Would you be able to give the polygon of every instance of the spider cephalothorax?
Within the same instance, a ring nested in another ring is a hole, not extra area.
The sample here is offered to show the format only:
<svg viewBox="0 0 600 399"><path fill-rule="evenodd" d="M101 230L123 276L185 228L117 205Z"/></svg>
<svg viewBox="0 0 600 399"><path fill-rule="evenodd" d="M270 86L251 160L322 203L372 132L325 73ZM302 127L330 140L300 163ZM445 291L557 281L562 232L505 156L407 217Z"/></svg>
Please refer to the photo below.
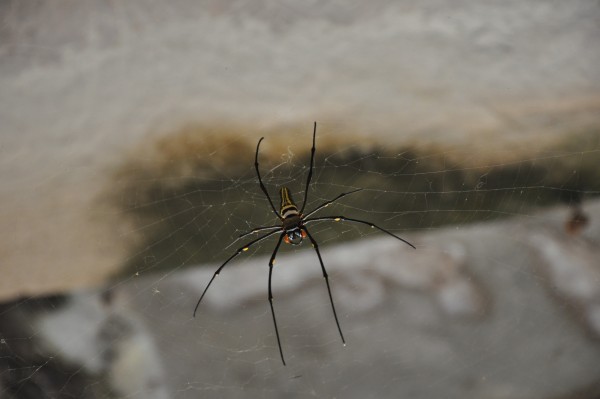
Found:
<svg viewBox="0 0 600 399"><path fill-rule="evenodd" d="M304 210L306 203L314 165L316 126L316 121L314 125L311 153L310 167L305 188L302 206L299 211L292 198L288 188L283 186L280 190L281 204L279 213L276 209L267 190L262 181L259 170L258 157L260 145L264 137L259 140L255 155L255 167L260 187L266 196L272 210L279 220L279 225L259 227L239 236L238 239L262 231L268 231L267 233L249 242L240 248L232 255L216 270L199 299L194 310L194 316L205 294L215 278L230 261L241 253L248 250L251 246L280 232L277 243L269 261L268 296L280 354L283 364L285 364L282 348L273 306L271 282L274 261L282 241L294 245L300 245L304 238L308 237L317 255L327 287L332 310L341 339L345 345L345 340L340 326L332 296L328 276L317 243L308 230L306 225L312 222L321 221L344 221L362 224L375 228L415 248L411 243L380 227L370 222L346 217L341 215L337 216L309 217L317 212L345 196L361 190L357 189L340 194L336 197L323 203L305 215Z"/></svg>

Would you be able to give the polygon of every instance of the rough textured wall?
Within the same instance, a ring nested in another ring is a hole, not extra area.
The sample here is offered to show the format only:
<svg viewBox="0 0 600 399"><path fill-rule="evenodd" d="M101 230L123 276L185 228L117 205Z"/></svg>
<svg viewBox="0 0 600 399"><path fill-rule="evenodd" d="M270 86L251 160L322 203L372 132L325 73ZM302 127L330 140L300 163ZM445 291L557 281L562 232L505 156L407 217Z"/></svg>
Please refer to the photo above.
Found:
<svg viewBox="0 0 600 399"><path fill-rule="evenodd" d="M299 6L296 2L195 1L153 2L59 2L7 1L0 3L0 210L1 298L58 291L98 283L124 265L137 238L126 219L104 199L114 189L114 170L133 155L131 150L166 136L174 127L199 122L219 128L225 122L247 127L238 134L253 142L263 130L286 126L307 126L318 119L332 136L357 135L366 141L397 142L421 139L471 145L482 151L526 138L530 144L566 132L598 127L600 50L599 6L595 1L557 2L538 1L452 2L430 0L409 2L330 2L326 5ZM289 129L280 129L285 138Z"/></svg>

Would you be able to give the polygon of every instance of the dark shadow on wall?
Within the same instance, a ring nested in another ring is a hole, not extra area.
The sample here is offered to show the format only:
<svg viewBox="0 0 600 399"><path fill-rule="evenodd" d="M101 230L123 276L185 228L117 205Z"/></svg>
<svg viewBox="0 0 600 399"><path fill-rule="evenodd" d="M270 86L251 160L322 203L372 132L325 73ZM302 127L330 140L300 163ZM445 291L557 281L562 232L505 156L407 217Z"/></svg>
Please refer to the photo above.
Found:
<svg viewBox="0 0 600 399"><path fill-rule="evenodd" d="M467 150L459 152L436 145L408 144L404 147L360 146L355 136L349 135L343 140L317 136L315 168L307 206L309 210L342 192L360 187L365 190L342 199L339 204L323 210L322 214L339 214L369 220L404 236L415 230L424 230L450 225L459 225L529 214L538 208L561 203L580 204L583 198L600 195L600 131L567 135L562 141L531 148L531 155L518 160L500 155L475 164L469 161ZM234 251L242 242L226 248L238 235L257 226L278 224L258 184L254 170L255 142L240 134L241 129L231 128L221 129L191 126L164 136L149 148L145 145L143 156L136 156L120 167L115 176L116 183L111 198L124 216L133 222L137 245L123 269L123 274L153 272L220 260L224 255ZM288 185L296 202L301 203L310 156L310 132L298 131L293 137L306 139L288 143L273 133L265 133L259 160L263 179L276 206L279 202L278 188ZM371 231L354 226L321 224L312 228L321 243L356 239ZM272 245L267 244L255 250L259 253L270 253Z"/></svg>

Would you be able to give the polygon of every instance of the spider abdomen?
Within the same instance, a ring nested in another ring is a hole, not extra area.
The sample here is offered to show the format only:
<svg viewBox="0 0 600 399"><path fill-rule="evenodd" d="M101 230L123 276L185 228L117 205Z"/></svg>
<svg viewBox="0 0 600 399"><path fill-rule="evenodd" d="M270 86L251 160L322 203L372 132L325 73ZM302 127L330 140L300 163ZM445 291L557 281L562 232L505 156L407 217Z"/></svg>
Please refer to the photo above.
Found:
<svg viewBox="0 0 600 399"><path fill-rule="evenodd" d="M281 203L280 210L280 214L284 221L291 217L298 216L299 212L297 207L294 202L291 196L290 190L286 187L282 187L280 190Z"/></svg>

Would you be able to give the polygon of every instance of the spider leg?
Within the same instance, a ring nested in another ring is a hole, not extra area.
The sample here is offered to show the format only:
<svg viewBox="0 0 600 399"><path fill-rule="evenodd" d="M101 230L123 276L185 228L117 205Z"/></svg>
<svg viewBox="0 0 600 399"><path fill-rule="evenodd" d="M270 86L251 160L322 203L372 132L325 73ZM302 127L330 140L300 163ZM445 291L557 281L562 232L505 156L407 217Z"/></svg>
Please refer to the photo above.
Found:
<svg viewBox="0 0 600 399"><path fill-rule="evenodd" d="M313 141L311 150L311 154L310 167L307 179L304 196L303 204L301 209L300 212L301 213L303 212L306 204L308 193L310 183L312 176L314 163L315 147L315 140L317 124L315 120L314 124L313 137Z"/></svg>
<svg viewBox="0 0 600 399"><path fill-rule="evenodd" d="M194 309L193 316L195 317L198 308L202 300L213 281L219 274L222 269L233 259L243 252L248 250L251 246L269 237L278 232L279 231L275 230L259 237L251 241L245 245L241 247L232 255L216 270L203 292Z"/></svg>
<svg viewBox="0 0 600 399"><path fill-rule="evenodd" d="M258 142L255 157L255 167L261 190L263 191L266 196L273 211L278 218L281 219L281 218L274 205L269 195L267 190L262 181L261 176L259 170L258 157L259 149L261 142L264 138L265 137L261 137L261 138Z"/></svg>
<svg viewBox="0 0 600 399"><path fill-rule="evenodd" d="M281 224L276 226L268 226L258 227L251 230L240 235L226 247L224 248L226 249L230 248L233 245L238 241L243 238L247 236L261 231L272 230L280 229L282 228Z"/></svg>
<svg viewBox="0 0 600 399"><path fill-rule="evenodd" d="M356 223L364 224L377 229L403 242L410 246L414 249L417 249L414 245L402 238L394 234L389 231L378 226L370 222L356 219L349 218L342 216L324 216L326 217L321 217L306 219L302 223L307 224L311 222L329 220L336 221L346 221Z"/></svg>
<svg viewBox="0 0 600 399"><path fill-rule="evenodd" d="M325 279L332 308L334 316L340 336L343 343L345 346L345 341L339 322L332 295L329 282L327 273L320 253L319 248L317 243L309 232L307 228L303 226L302 229L307 235L311 242L313 247L315 250L319 260L323 275Z"/></svg>
<svg viewBox="0 0 600 399"><path fill-rule="evenodd" d="M283 353L279 334L275 314L273 304L273 297L272 293L271 282L273 267L276 255L278 251L285 233L282 233L279 238L279 239L270 259L269 264L268 290L268 298L270 305L272 315L279 349L280 355L284 366L286 365Z"/></svg>
<svg viewBox="0 0 600 399"><path fill-rule="evenodd" d="M318 211L326 207L347 195L355 193L364 189L360 188L359 188L354 190L347 192L342 193L333 199L325 202L314 209L304 216L304 218L307 218Z"/></svg>
<svg viewBox="0 0 600 399"><path fill-rule="evenodd" d="M277 229L281 229L282 225L278 225L274 226L264 226L255 228L249 231L242 234L240 234L236 240L258 232L263 231Z"/></svg>

